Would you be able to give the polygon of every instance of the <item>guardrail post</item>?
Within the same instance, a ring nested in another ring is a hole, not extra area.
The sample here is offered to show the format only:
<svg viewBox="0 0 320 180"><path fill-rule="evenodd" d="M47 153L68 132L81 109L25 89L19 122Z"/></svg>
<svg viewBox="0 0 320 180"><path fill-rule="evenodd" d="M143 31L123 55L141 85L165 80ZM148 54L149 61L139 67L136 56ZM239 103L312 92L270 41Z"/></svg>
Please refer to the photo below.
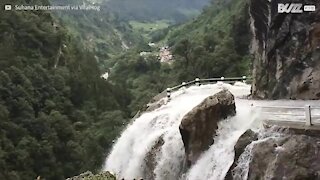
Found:
<svg viewBox="0 0 320 180"><path fill-rule="evenodd" d="M311 126L312 124L311 119L312 121L311 116L311 109L310 105L306 105L305 108L306 123L307 126Z"/></svg>
<svg viewBox="0 0 320 180"><path fill-rule="evenodd" d="M198 86L202 85L200 83L200 79L198 78L195 79L195 84Z"/></svg>
<svg viewBox="0 0 320 180"><path fill-rule="evenodd" d="M171 95L171 88L167 88L167 98L170 99Z"/></svg>
<svg viewBox="0 0 320 180"><path fill-rule="evenodd" d="M247 77L245 76L242 77L242 82L245 83L246 83L246 81Z"/></svg>

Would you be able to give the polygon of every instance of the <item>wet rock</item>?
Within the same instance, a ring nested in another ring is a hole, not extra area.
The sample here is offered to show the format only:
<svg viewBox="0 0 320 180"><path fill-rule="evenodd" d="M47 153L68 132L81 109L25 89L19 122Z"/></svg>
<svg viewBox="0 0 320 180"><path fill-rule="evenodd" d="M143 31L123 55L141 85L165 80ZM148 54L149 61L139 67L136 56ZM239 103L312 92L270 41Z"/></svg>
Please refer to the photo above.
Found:
<svg viewBox="0 0 320 180"><path fill-rule="evenodd" d="M254 53L253 72L252 94L254 98L271 99L278 99L282 98L293 99L320 99L320 1L314 0L273 0L269 1L265 0L251 0L250 7L250 11L253 37L252 46L252 52ZM306 4L316 5L316 12L307 12L296 14L285 13L281 14L278 13L278 3L293 3L291 2Z"/></svg>
<svg viewBox="0 0 320 180"><path fill-rule="evenodd" d="M242 135L241 135L234 148L235 152L235 159L238 159L240 155L244 152L245 147L252 142L258 139L258 134L253 131L249 129L250 130L248 130Z"/></svg>
<svg viewBox="0 0 320 180"><path fill-rule="evenodd" d="M231 180L233 179L232 174L232 170L237 166L237 162L240 156L244 151L247 146L248 145L252 142L258 139L258 134L249 129L242 135L241 135L234 148L235 153L234 162L230 168L225 178L225 180Z"/></svg>
<svg viewBox="0 0 320 180"><path fill-rule="evenodd" d="M159 108L163 105L166 104L166 99L160 99L159 101L151 103L148 103L146 108L145 111L148 112L152 111Z"/></svg>
<svg viewBox="0 0 320 180"><path fill-rule="evenodd" d="M84 173L83 173L78 176L77 176L70 178L65 179L67 180L116 180L116 177L109 172L104 172L94 175L92 172L88 171Z"/></svg>
<svg viewBox="0 0 320 180"><path fill-rule="evenodd" d="M320 179L320 137L312 137L304 135L290 135L280 138L271 138L256 144L252 149L252 160L249 165L249 171L248 178L249 180L264 179L280 180L284 179L293 180L313 180Z"/></svg>
<svg viewBox="0 0 320 180"><path fill-rule="evenodd" d="M88 177L93 176L93 173L89 171L85 172L77 176L71 178L67 178L67 180L83 180L83 179Z"/></svg>
<svg viewBox="0 0 320 180"><path fill-rule="evenodd" d="M179 127L180 132L184 144L186 156L185 167L189 167L196 162L202 152L208 149L213 143L213 137L215 136L218 122L223 119L227 118L228 116L232 116L236 114L235 108L235 104L234 97L228 90L224 90L216 94L207 98L201 103L184 116L181 123Z"/></svg>
<svg viewBox="0 0 320 180"><path fill-rule="evenodd" d="M157 165L157 161L156 157L157 155L164 143L163 137L161 135L158 140L154 145L150 151L147 154L145 158L145 165L146 165L144 169L144 175L145 179L155 179L155 176L154 171Z"/></svg>
<svg viewBox="0 0 320 180"><path fill-rule="evenodd" d="M135 114L132 120L133 120L141 116L143 112L149 112L159 108L163 105L167 103L167 101L168 100L164 99L167 95L167 91L166 90L162 92L155 96L145 105Z"/></svg>

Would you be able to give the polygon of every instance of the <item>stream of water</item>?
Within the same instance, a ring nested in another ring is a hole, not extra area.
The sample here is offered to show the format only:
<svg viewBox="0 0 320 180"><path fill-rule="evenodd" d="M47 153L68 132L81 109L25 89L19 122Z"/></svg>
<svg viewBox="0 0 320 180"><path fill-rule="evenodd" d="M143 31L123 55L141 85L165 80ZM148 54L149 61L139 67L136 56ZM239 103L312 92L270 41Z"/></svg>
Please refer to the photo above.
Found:
<svg viewBox="0 0 320 180"><path fill-rule="evenodd" d="M146 112L136 119L124 130L119 139L115 143L111 152L107 158L103 170L112 172L117 178L129 180L134 179L177 180L223 180L234 160L234 146L241 135L248 129L261 129L261 121L263 118L259 109L255 105L278 105L303 106L306 104L317 104L319 101L296 101L293 103L290 101L258 101L250 100L243 98L250 94L250 85L242 83L236 83L233 85L221 83L216 84L196 86L180 89L172 94L172 99L157 109L150 112ZM179 130L179 126L183 117L186 114L206 98L219 92L224 88L228 89L235 97L237 115L219 122L218 127L217 134L214 138L214 143L208 150L203 153L195 164L185 173L182 172L185 154L183 144ZM247 146L245 152L241 155L238 165L233 172L237 179L247 179L248 169L248 165L250 161L250 150L256 143L275 136L265 136ZM293 114L298 112L288 112Z"/></svg>

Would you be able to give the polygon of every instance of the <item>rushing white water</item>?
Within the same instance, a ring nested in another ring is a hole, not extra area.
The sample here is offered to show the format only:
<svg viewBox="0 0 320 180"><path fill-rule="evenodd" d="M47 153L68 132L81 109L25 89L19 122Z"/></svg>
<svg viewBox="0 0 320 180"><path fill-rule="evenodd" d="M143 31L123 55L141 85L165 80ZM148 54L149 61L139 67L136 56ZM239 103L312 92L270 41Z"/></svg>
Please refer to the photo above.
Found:
<svg viewBox="0 0 320 180"><path fill-rule="evenodd" d="M283 137L288 136L282 131L287 131L282 129L277 129L277 127L273 127L275 128L265 129L261 129L257 132L259 136L258 135L258 140L252 142L246 147L244 151L240 156L236 166L232 171L232 173L233 179L238 180L247 180L249 175L250 163L252 159L252 151L255 146L271 139L275 139L276 140Z"/></svg>
<svg viewBox="0 0 320 180"><path fill-rule="evenodd" d="M217 135L214 139L214 144L209 148L189 171L184 178L188 180L204 180L202 179L211 180L223 180L227 173L234 160L234 147L237 141L242 134L250 127L252 123L256 118L254 111L254 107L249 104L248 101L244 101L240 99L236 99L237 111L236 116L232 117L225 121L221 121L218 125Z"/></svg>
<svg viewBox="0 0 320 180"><path fill-rule="evenodd" d="M228 84L219 83L211 85L193 86L189 88L180 90L172 94L172 100L159 108L151 112L144 113L131 124L127 128L118 139L106 161L104 169L115 173L118 178L130 179L144 177L146 166L146 158L150 152L162 137L163 143L159 151L154 152L156 161L153 174L153 178L159 180L177 180L181 174L182 164L184 157L184 150L183 145L179 131L179 126L184 115L201 102L208 96L215 94L225 88L229 89L236 97L241 97L250 93L250 86L242 83L237 83L233 86ZM226 149L218 152L219 148L215 148L217 153L224 156L229 159L228 162L229 165L234 156L232 155L233 147L238 138L244 130L246 126L239 128L237 124L249 124L249 120L244 122L247 110L242 111L242 108L235 118L232 118L225 122L220 124L219 134L216 139L216 143L220 142L220 146ZM225 173L226 169L224 167L223 170L216 170L217 173ZM215 168L214 164L206 171L211 171L210 169ZM224 145L223 141L227 137L229 138ZM216 164L220 163L216 158ZM237 99L236 104L241 101ZM212 146L208 152L215 147ZM191 170L190 175L193 174ZM203 166L201 163L199 166Z"/></svg>
<svg viewBox="0 0 320 180"><path fill-rule="evenodd" d="M251 143L240 156L236 166L233 171L234 178L238 180L246 180L248 176L249 168L252 157L252 149L258 144L272 138L279 138L283 133L277 133L271 129L266 131L261 128L261 121L266 119L270 112L266 112L255 106L291 106L302 107L307 104L314 106L318 105L320 101L288 101L284 100L274 101L259 101L243 99L242 97L250 94L250 86L242 83L238 83L232 85L221 83L210 85L194 86L187 88L183 88L171 95L172 99L164 105L157 109L143 114L132 122L122 134L115 144L105 163L104 170L112 172L120 179L131 179L138 178L161 180L175 180L179 179L184 180L223 180L234 160L234 147L238 139L248 128L255 129L260 135L258 140ZM230 90L235 97L237 112L236 116L232 117L220 122L218 126L217 134L214 138L214 143L207 151L202 154L198 160L186 173L182 174L183 162L185 156L183 144L179 130L179 126L184 115L200 103L207 97L217 93L224 88ZM271 116L279 114L276 118L283 119L289 119L300 116L304 109L286 111L274 107ZM312 114L320 117L320 109L313 109Z"/></svg>

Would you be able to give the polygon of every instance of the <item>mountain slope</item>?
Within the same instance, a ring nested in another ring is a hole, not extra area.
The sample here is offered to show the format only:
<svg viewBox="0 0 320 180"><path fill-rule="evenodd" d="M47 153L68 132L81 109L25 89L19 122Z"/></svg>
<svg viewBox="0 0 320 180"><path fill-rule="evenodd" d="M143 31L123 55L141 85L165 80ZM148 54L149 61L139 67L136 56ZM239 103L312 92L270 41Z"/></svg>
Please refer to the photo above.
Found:
<svg viewBox="0 0 320 180"><path fill-rule="evenodd" d="M121 130L126 119L126 92L104 81L100 77L98 66L93 55L82 46L49 12L41 11L0 11L0 141L0 179L10 180L25 179L35 179L39 176L49 180L58 180L78 174L85 170L95 170L100 167L105 153L112 146L112 141ZM23 0L18 0L16 4L29 4ZM11 1L0 2L1 7ZM45 4L49 2L40 1Z"/></svg>
<svg viewBox="0 0 320 180"><path fill-rule="evenodd" d="M255 56L253 73L254 75L252 91L253 97L265 99L280 99L284 98L289 99L320 99L320 93L319 89L320 85L320 65L319 61L320 55L320 28L319 24L320 15L319 0L298 1L302 3L314 5L318 8L313 12L306 12L299 14L281 14L276 12L278 1L273 0L267 3L263 1L251 1L251 7L250 12L252 16L253 32L255 33L253 51Z"/></svg>
<svg viewBox="0 0 320 180"><path fill-rule="evenodd" d="M209 6L198 18L185 24L178 26L170 27L166 36L159 44L167 42L170 46L174 56L174 58L171 64L161 63L155 55L159 52L150 47L145 47L137 49L133 49L116 57L111 60L113 67L111 71L110 80L114 83L127 88L132 95L133 99L130 105L131 110L135 112L141 108L149 101L151 97L171 86L190 80L194 80L196 77L205 78L226 76L227 77L248 75L250 70L249 45L250 41L249 24L248 5L246 1L236 0L227 3L223 1L218 1ZM154 51L148 56L141 56L140 53L144 51Z"/></svg>
<svg viewBox="0 0 320 180"><path fill-rule="evenodd" d="M212 5L205 9L203 13L194 20L181 26L176 27L171 30L166 37L168 44L172 47L174 55L176 61L174 69L178 72L178 76L180 80L192 79L198 77L240 76L249 74L250 65L249 64L250 60L249 55L250 36L248 2L240 0L233 0L231 1L215 1Z"/></svg>
<svg viewBox="0 0 320 180"><path fill-rule="evenodd" d="M68 29L74 37L78 39L81 44L85 44L84 47L95 55L99 65L104 69L107 69L107 64L110 57L120 52L128 49L138 44L143 42L142 36L135 33L129 23L124 21L120 20L117 14L113 13L109 7L102 4L93 3L87 0L78 1L76 0L50 0L51 4L58 5L92 5L100 7L100 11L90 10L57 11L54 11L54 15L59 19L61 24L68 28Z"/></svg>

